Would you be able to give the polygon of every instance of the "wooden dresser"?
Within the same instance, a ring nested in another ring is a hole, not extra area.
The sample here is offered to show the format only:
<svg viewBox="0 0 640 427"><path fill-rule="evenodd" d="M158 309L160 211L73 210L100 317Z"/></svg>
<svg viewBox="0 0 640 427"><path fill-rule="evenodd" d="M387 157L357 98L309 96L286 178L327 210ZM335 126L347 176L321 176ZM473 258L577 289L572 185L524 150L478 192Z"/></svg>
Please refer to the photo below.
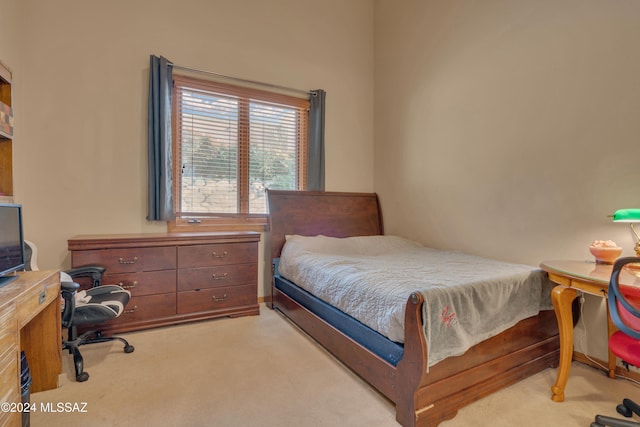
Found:
<svg viewBox="0 0 640 427"><path fill-rule="evenodd" d="M16 279L0 288L0 402L4 405L0 411L0 426L20 426L22 421L21 406L21 384L20 351L24 351L32 378L31 393L58 388L58 377L61 372L61 351L60 278L58 271L19 272Z"/></svg>
<svg viewBox="0 0 640 427"><path fill-rule="evenodd" d="M103 235L81 235L68 240L68 247L72 255L72 267L96 264L107 268L102 284L118 284L131 292L132 298L122 316L99 327L107 333L122 332L225 316L259 315L257 293L259 232L209 232L205 233L178 233ZM91 285L79 279L79 283L84 288Z"/></svg>

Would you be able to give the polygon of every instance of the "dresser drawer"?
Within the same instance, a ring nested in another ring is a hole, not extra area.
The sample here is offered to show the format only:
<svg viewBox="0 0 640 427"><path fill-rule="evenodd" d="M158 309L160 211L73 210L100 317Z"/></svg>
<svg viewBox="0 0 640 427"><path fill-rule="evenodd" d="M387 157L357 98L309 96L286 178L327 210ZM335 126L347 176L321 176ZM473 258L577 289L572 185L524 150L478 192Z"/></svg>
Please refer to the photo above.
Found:
<svg viewBox="0 0 640 427"><path fill-rule="evenodd" d="M175 293L176 289L176 270L166 270L132 273L127 273L109 274L108 269L103 278L103 284L117 284L130 292L132 296L148 295L166 293Z"/></svg>
<svg viewBox="0 0 640 427"><path fill-rule="evenodd" d="M17 345L17 323L15 306L11 304L0 309L0 351Z"/></svg>
<svg viewBox="0 0 640 427"><path fill-rule="evenodd" d="M255 285L244 285L242 286L237 286L187 291L179 292L177 304L178 314L185 314L203 311L210 311L225 308L233 308L246 305L257 304L257 291Z"/></svg>
<svg viewBox="0 0 640 427"><path fill-rule="evenodd" d="M0 426L21 426L21 413L17 412L0 412Z"/></svg>
<svg viewBox="0 0 640 427"><path fill-rule="evenodd" d="M231 286L236 285L257 284L257 264L244 264L228 265L217 267L182 269L178 270L178 291Z"/></svg>
<svg viewBox="0 0 640 427"><path fill-rule="evenodd" d="M176 293L169 293L167 294L149 295L132 297L127 305L123 314L117 318L107 322L113 324L125 324L131 322L141 321L155 319L160 317L176 315Z"/></svg>
<svg viewBox="0 0 640 427"><path fill-rule="evenodd" d="M87 265L100 265L106 267L108 272L112 273L135 272L176 269L176 249L173 245L166 247L131 248L115 249L74 251L72 254L72 265L75 267Z"/></svg>
<svg viewBox="0 0 640 427"><path fill-rule="evenodd" d="M232 243L222 244L180 246L178 249L178 268L206 267L220 265L251 263L257 261L258 251L257 243Z"/></svg>
<svg viewBox="0 0 640 427"><path fill-rule="evenodd" d="M0 402L20 402L20 390L18 366L19 366L19 356L17 346L18 345L14 344L7 348L3 348L0 357L0 367L3 367L0 371Z"/></svg>

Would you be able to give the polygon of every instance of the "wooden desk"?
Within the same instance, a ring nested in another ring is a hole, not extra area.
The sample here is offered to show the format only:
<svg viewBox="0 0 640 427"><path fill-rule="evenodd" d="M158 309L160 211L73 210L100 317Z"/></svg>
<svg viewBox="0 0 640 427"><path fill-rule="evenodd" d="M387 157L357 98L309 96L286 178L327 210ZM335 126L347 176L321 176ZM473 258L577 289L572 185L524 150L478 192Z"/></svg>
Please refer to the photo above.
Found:
<svg viewBox="0 0 640 427"><path fill-rule="evenodd" d="M0 288L0 402L21 403L20 364L20 351L24 350L32 379L31 393L58 387L58 378L61 372L61 314L59 273L55 271L20 272L17 279ZM21 426L21 412L0 412L0 426Z"/></svg>
<svg viewBox="0 0 640 427"><path fill-rule="evenodd" d="M556 382L552 388L552 400L559 402L564 401L564 391L567 383L573 355L573 327L572 304L577 295L578 291L604 298L607 297L608 284L612 270L612 265L603 264L587 261L556 260L543 262L540 267L548 273L550 280L558 285L552 291L552 301L558 322L560 341L560 358ZM616 357L609 350L608 361L608 371L610 379L615 377ZM621 283L631 283L635 282L635 277L623 270L620 277ZM616 329L608 314L608 337L612 335Z"/></svg>

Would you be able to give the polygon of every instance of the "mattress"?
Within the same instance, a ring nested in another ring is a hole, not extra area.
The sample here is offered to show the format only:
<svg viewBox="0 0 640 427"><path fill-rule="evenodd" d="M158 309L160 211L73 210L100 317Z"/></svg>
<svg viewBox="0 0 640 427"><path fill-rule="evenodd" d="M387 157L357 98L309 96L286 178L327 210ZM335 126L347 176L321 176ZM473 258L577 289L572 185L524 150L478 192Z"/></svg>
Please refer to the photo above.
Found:
<svg viewBox="0 0 640 427"><path fill-rule="evenodd" d="M461 355L470 347L507 329L521 320L535 315L542 309L551 309L550 294L551 285L542 271L534 267L483 258L459 252L436 250L396 236L374 236L339 238L325 237L287 236L278 267L279 274L315 296L345 313L394 342L402 343L404 339L404 309L409 295L416 291L421 292L426 300L423 306L423 326L429 352L428 365L432 366L447 357Z"/></svg>

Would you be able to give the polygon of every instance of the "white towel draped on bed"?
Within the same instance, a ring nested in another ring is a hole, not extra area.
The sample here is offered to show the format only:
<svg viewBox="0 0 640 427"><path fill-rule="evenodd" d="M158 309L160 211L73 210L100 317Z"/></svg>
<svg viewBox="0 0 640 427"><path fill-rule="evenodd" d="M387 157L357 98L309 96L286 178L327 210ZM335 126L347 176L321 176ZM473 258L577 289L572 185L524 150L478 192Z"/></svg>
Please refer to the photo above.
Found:
<svg viewBox="0 0 640 427"><path fill-rule="evenodd" d="M396 342L404 342L404 310L409 294L419 290L425 297L423 316L430 367L447 357L463 354L470 347L507 329L521 320L535 315L542 309L550 309L549 291L550 285L542 271L529 266L492 260L457 252L436 250L396 236L372 236L347 238L288 236L279 262L279 273L306 290Z"/></svg>

